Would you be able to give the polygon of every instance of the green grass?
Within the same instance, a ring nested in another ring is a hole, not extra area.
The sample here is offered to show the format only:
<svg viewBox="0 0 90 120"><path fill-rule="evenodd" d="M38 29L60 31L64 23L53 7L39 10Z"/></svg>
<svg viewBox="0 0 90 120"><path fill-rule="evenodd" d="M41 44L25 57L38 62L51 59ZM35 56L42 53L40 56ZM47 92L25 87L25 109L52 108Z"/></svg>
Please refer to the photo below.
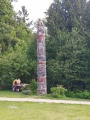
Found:
<svg viewBox="0 0 90 120"><path fill-rule="evenodd" d="M14 92L7 90L8 91L4 90L0 90L0 97L5 97L14 98L18 98L29 97L31 95L27 95L27 96L23 94L21 93L23 92Z"/></svg>
<svg viewBox="0 0 90 120"><path fill-rule="evenodd" d="M88 105L80 105L64 104L48 103L44 103L40 102L42 103L30 102L13 102L5 101L1 101L0 104L0 120L90 120L90 106ZM32 95L25 95L21 93L23 92L16 92L8 91L4 91L0 90L0 97L4 97L17 98L25 98L29 97L36 98L55 99L53 98L49 95L44 96ZM69 98L65 98L63 99L75 100L82 100L80 99L73 99ZM64 98L60 98L62 99Z"/></svg>
<svg viewBox="0 0 90 120"><path fill-rule="evenodd" d="M42 97L47 98L49 97L35 95L29 95L31 94L27 95L26 95L21 92L14 92L7 90L8 91L4 90L0 90L0 97L4 97L13 98L31 98L29 97L38 98L44 98Z"/></svg>
<svg viewBox="0 0 90 120"><path fill-rule="evenodd" d="M86 105L73 105L63 104L47 103L41 103L25 102L10 102L2 101L4 102L0 102L0 120L90 120L90 106Z"/></svg>
<svg viewBox="0 0 90 120"><path fill-rule="evenodd" d="M83 99L71 98L64 97L60 98L53 98L50 94L44 95L25 95L21 92L13 92L9 90L5 91L7 90L0 90L0 97L4 97L13 98L35 98L39 99L37 98L48 99L59 99L70 100L83 101L90 101L90 100Z"/></svg>

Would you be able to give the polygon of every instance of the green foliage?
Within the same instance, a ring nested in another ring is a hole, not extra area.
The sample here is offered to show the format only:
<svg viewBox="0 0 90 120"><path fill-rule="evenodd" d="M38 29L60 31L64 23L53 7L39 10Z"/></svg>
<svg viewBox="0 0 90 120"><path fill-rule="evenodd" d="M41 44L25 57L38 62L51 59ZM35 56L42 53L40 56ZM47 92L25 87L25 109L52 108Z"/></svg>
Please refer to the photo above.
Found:
<svg viewBox="0 0 90 120"><path fill-rule="evenodd" d="M64 0L60 1L61 0L54 0L54 1L49 8L47 12L47 18L46 16L47 21L46 25L48 29L48 36L46 42L47 62L47 77L48 89L50 89L50 87L55 86L58 84L60 84L64 85L67 89L72 90L82 90L87 89L85 90L90 90L88 86L90 85L90 56L90 44L89 40L90 38L89 31L90 30L86 29L86 24L87 18L85 16L86 12L85 12L86 10L89 15L87 8L88 6L88 10L90 6L89 2L86 2L86 0L79 0L81 1L75 0L67 0L69 1Z"/></svg>
<svg viewBox="0 0 90 120"><path fill-rule="evenodd" d="M46 41L47 63L47 79L48 91L50 91L50 88L57 85L57 84L61 84L67 88L68 90L75 91L82 91L86 90L90 91L90 37L90 5L90 1L86 2L86 0L54 0L54 1L51 5L47 11L46 21L47 33ZM0 0L0 85L4 87L5 86L9 86L11 89L12 81L17 78L20 78L22 82L27 83L29 83L34 77L36 80L37 57L37 40L36 42L37 37L36 33L35 32L34 34L28 26L26 21L28 20L28 12L25 7L26 6L22 6L22 10L21 11L20 10L18 16L14 11L11 2L15 0ZM34 85L31 86L37 86L33 82ZM36 89L37 88L32 87L32 89ZM88 96L86 92L85 91L85 95ZM82 93L79 95L83 96ZM75 96L74 93L73 96Z"/></svg>
<svg viewBox="0 0 90 120"><path fill-rule="evenodd" d="M21 11L20 9L17 15L17 20L18 18L19 22L27 23L26 24L29 28L32 23L32 21L30 22L28 22L29 20L28 16L29 18L29 14L26 8L24 7L26 6L21 6Z"/></svg>
<svg viewBox="0 0 90 120"><path fill-rule="evenodd" d="M36 39L36 34L33 34L31 37L31 39L28 43L26 51L27 56L29 63L29 64L32 69L30 71L30 75L31 73L30 79L31 79L35 78L36 80L37 76L36 72L37 70L37 43L36 45L37 42L36 41L37 37Z"/></svg>
<svg viewBox="0 0 90 120"><path fill-rule="evenodd" d="M31 39L28 43L27 48L27 52L26 50L28 58L29 59L31 59L35 61L37 60L37 40L36 42L37 39L36 34L33 34L31 37Z"/></svg>
<svg viewBox="0 0 90 120"><path fill-rule="evenodd" d="M36 61L32 61L34 60L30 57L28 59L27 55L28 57L26 50L27 52L27 46L31 39L32 42L35 35L32 32L28 27L25 21L20 20L18 15L18 18L17 16L13 9L11 2L11 0L1 0L0 3L0 69L0 85L4 87L8 86L11 90L12 81L17 78L20 78L21 80L21 82L28 83L30 82L28 81L34 77L36 73ZM31 50L33 46L30 46L30 48Z"/></svg>
<svg viewBox="0 0 90 120"><path fill-rule="evenodd" d="M0 79L0 84L6 86L10 86L12 85L12 81L17 78L20 78L22 83L29 83L29 79L33 77L32 73L31 75L33 69L33 73L34 71L34 67L35 63L33 62L34 61L30 62L25 54L20 52L21 51L14 52L14 51L12 52L2 56L0 59L0 69L1 67L0 72L0 76L1 74Z"/></svg>
<svg viewBox="0 0 90 120"><path fill-rule="evenodd" d="M33 94L36 94L37 92L37 81L36 83L35 79L32 79L30 83L30 89Z"/></svg>
<svg viewBox="0 0 90 120"><path fill-rule="evenodd" d="M16 31L15 27L14 23L15 25L15 20L14 19L15 13L10 3L10 0L1 0L0 3L0 47L1 53L5 53L3 52L7 51L8 48L12 46L13 48L15 46L19 39L16 37Z"/></svg>
<svg viewBox="0 0 90 120"><path fill-rule="evenodd" d="M90 92L86 90L82 91L73 91L75 92L71 91L67 91L66 94L67 97L76 98L86 99L90 99Z"/></svg>
<svg viewBox="0 0 90 120"><path fill-rule="evenodd" d="M61 85L57 85L57 87L51 87L51 90L50 88L52 96L55 97L59 97L57 98L64 96L65 96L65 92L68 91Z"/></svg>

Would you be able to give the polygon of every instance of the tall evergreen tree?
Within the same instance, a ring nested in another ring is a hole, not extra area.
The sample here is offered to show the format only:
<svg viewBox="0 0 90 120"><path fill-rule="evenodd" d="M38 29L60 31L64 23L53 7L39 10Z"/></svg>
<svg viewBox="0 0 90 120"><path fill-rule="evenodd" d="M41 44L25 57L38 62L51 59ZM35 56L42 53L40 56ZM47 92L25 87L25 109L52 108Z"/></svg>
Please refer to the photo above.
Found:
<svg viewBox="0 0 90 120"><path fill-rule="evenodd" d="M19 15L22 19L22 20L25 24L27 20L29 20L28 16L29 14L26 9L25 6L22 6L21 8L21 12L20 9L18 13Z"/></svg>
<svg viewBox="0 0 90 120"><path fill-rule="evenodd" d="M87 80L90 84L89 77L90 79L89 70L89 61L87 51L87 47L85 34L83 22L83 18L86 7L86 0L54 0L54 1L49 8L47 12L47 18L46 16L47 21L46 25L48 28L49 39L47 41L47 57L48 63L47 61L48 76L47 74L49 81L47 82L51 82L53 85L54 86L57 84L63 84L69 89L74 90L78 89L82 90L87 88L88 84L87 85ZM52 84L47 84L50 85Z"/></svg>
<svg viewBox="0 0 90 120"><path fill-rule="evenodd" d="M18 20L19 20L27 24L27 25L29 28L31 24L32 26L32 21L29 22L29 17L28 19L29 15L29 14L26 8L24 7L26 6L21 6L21 10L19 10L17 16Z"/></svg>

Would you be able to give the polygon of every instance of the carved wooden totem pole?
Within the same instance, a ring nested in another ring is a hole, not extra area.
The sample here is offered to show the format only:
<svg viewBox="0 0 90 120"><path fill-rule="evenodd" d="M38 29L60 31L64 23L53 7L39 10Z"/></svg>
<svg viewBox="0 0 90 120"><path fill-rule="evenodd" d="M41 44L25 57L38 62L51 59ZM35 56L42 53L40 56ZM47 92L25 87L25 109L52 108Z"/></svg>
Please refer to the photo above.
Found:
<svg viewBox="0 0 90 120"><path fill-rule="evenodd" d="M43 23L42 20L39 19L37 27L37 94L42 94L40 95L47 94L47 87L46 72L46 55L45 40L45 28Z"/></svg>

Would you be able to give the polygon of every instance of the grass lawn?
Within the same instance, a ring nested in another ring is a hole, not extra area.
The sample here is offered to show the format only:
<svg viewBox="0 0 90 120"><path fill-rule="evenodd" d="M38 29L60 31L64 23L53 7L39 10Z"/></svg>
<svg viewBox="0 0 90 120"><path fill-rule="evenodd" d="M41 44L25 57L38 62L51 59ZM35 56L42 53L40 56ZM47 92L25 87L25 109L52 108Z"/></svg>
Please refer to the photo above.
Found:
<svg viewBox="0 0 90 120"><path fill-rule="evenodd" d="M14 98L18 98L29 97L31 95L26 95L26 97L23 93L22 95L22 92L14 92L7 90L0 90L0 97L5 97Z"/></svg>
<svg viewBox="0 0 90 120"><path fill-rule="evenodd" d="M35 98L39 99L37 98L48 99L60 99L69 100L82 101L90 101L88 98L88 100L84 99L86 100L83 99L71 98L64 97L60 98L53 98L50 94L44 95L26 95L21 92L13 92L9 90L5 91L7 90L0 90L0 97L4 97L13 98Z"/></svg>
<svg viewBox="0 0 90 120"><path fill-rule="evenodd" d="M90 106L86 105L75 105L63 104L47 103L42 103L26 102L11 102L4 101L0 102L0 120L90 120Z"/></svg>
<svg viewBox="0 0 90 120"><path fill-rule="evenodd" d="M14 102L4 101L0 101L0 120L90 120L90 106L88 105L80 105L64 104L48 103L44 103L40 102L42 103L26 102ZM56 99L54 98L53 98L49 95L44 96L32 95L25 95L21 93L23 92L16 92L8 91L4 91L0 90L0 97L4 97L17 98L25 98L30 97L35 98ZM61 98L61 99L78 100L82 100L84 99L79 99L65 98ZM89 99L88 101L90 101Z"/></svg>
<svg viewBox="0 0 90 120"><path fill-rule="evenodd" d="M14 92L7 90L8 91L4 90L0 90L0 97L4 97L13 98L29 98L27 97L31 98L29 97L36 98L41 98L39 97L44 98L48 98L48 95L47 97L45 96L31 95L26 95L21 92Z"/></svg>

